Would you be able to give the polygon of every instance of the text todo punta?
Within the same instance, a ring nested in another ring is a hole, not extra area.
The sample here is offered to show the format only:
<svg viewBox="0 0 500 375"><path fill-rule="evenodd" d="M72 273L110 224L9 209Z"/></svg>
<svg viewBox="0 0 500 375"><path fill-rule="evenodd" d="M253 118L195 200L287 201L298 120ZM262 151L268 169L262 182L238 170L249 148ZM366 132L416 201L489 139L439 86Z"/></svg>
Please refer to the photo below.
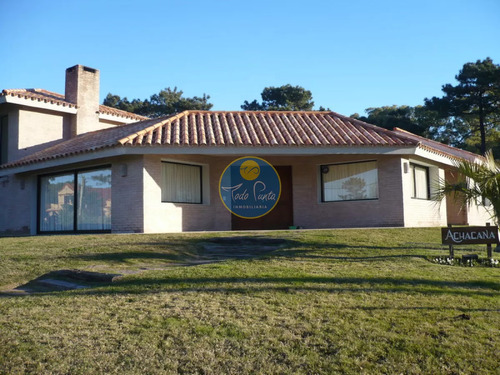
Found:
<svg viewBox="0 0 500 375"><path fill-rule="evenodd" d="M276 201L276 193L271 190L266 192L266 184L261 181L256 181L251 188L251 192L248 192L248 187L241 190L243 183L236 185L232 187L222 187L223 190L231 192L231 197L233 202L246 202L253 197L254 202L259 202Z"/></svg>

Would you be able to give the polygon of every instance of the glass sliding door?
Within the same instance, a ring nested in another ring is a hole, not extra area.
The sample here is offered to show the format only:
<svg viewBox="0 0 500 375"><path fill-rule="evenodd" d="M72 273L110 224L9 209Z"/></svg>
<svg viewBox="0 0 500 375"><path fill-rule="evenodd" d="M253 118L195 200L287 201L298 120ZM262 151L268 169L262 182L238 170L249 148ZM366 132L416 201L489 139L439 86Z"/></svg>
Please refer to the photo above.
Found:
<svg viewBox="0 0 500 375"><path fill-rule="evenodd" d="M72 231L74 228L74 174L66 174L68 175L47 176L40 178L40 231Z"/></svg>
<svg viewBox="0 0 500 375"><path fill-rule="evenodd" d="M111 169L101 169L92 171L80 172L77 174L78 182L77 197L78 201L77 206L77 230L91 231L100 230L111 230Z"/></svg>
<svg viewBox="0 0 500 375"><path fill-rule="evenodd" d="M106 168L87 170L78 170L63 174L41 176L39 180L39 232L77 232L90 231L94 232L111 230L111 168Z"/></svg>

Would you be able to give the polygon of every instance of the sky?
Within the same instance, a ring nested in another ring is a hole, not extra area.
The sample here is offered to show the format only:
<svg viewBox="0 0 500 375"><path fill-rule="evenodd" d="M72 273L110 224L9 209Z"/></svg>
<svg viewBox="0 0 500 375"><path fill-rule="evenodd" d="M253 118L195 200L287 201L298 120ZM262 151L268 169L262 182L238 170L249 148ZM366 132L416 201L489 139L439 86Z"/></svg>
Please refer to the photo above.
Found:
<svg viewBox="0 0 500 375"><path fill-rule="evenodd" d="M500 64L500 0L345 0L292 0L212 1L192 0L99 0L0 0L0 89L19 88L40 88L64 94L65 68L80 64L100 70L100 92L101 102L109 92L122 97L145 99L167 87L177 87L187 97L209 95L214 110L239 110L244 101L261 100L261 92L266 87L289 84L301 86L312 92L315 108L322 106L344 115L363 114L366 108L390 105L422 105L425 97L442 96L441 86L448 83L455 84L455 76L465 63L492 57L494 63Z"/></svg>

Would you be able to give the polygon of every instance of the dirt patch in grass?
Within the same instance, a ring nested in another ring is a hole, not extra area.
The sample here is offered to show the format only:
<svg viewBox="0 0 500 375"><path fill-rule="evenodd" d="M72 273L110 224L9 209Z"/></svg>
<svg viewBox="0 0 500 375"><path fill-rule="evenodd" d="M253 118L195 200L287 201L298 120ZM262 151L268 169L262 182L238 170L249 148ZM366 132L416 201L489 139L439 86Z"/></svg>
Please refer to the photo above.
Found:
<svg viewBox="0 0 500 375"><path fill-rule="evenodd" d="M47 273L25 284L19 286L12 290L7 291L2 294L7 295L24 295L38 293L44 293L89 288L99 286L107 285L113 282L113 280L122 275L120 274L114 274L93 272L78 270L55 270Z"/></svg>

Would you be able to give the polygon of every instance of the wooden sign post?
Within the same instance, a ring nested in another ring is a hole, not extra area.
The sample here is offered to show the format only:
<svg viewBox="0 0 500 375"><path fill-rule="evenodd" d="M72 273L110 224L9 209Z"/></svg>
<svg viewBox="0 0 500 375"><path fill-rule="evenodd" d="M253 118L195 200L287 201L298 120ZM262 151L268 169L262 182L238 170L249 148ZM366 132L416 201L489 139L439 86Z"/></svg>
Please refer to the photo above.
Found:
<svg viewBox="0 0 500 375"><path fill-rule="evenodd" d="M490 259L492 258L492 247L491 243L487 243L487 258ZM489 227L490 227L490 223L486 223L486 226ZM498 230L497 228L497 232L498 234ZM498 238L497 241L498 243Z"/></svg>
<svg viewBox="0 0 500 375"><path fill-rule="evenodd" d="M450 257L454 258L454 252L453 245L466 244L487 244L487 255L490 260L492 257L492 244L496 244L500 243L499 241L498 226L491 226L490 223L486 223L486 226L482 227L478 226L462 227L453 227L449 224L447 228L441 228L442 238L442 244L448 244L450 248Z"/></svg>

